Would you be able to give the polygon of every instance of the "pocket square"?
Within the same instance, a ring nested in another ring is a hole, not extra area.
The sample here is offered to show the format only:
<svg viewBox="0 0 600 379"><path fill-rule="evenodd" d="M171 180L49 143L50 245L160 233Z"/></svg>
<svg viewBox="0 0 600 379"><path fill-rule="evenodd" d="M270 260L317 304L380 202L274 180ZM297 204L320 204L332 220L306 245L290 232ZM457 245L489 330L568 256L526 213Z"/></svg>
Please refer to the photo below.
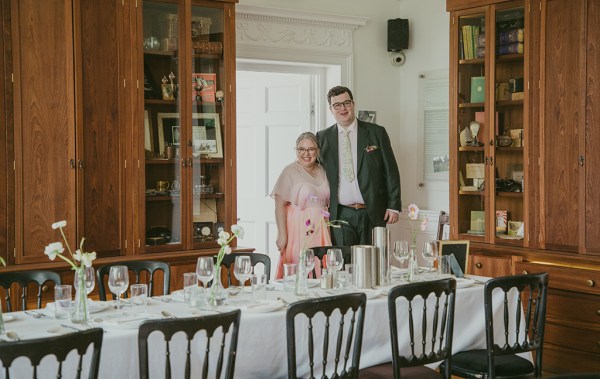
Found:
<svg viewBox="0 0 600 379"><path fill-rule="evenodd" d="M374 145L367 145L364 150L368 153L369 153L378 149L378 146Z"/></svg>

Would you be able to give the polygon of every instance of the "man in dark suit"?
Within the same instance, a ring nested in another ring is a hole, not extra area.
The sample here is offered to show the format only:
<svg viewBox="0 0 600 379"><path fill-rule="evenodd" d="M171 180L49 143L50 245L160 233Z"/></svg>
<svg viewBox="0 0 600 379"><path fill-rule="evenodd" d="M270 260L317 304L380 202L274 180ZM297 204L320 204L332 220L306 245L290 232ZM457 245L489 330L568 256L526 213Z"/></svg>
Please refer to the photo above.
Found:
<svg viewBox="0 0 600 379"><path fill-rule="evenodd" d="M326 171L330 187L330 219L346 220L348 224L338 228L332 228L332 239L334 245L348 246L360 244L372 244L372 227L395 223L398 219L401 209L400 175L387 132L383 127L372 123L361 121L356 118L352 93L347 87L337 86L330 89L327 95L330 110L336 119L336 123L328 128L317 133L320 145L320 159Z"/></svg>

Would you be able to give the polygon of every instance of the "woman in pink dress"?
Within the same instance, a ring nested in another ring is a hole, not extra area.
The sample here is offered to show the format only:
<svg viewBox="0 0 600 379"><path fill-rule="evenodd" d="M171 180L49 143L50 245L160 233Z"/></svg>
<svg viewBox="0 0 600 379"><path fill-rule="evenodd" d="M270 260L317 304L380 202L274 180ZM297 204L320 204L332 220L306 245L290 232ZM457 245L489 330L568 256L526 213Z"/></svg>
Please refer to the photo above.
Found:
<svg viewBox="0 0 600 379"><path fill-rule="evenodd" d="M298 263L300 250L306 248L314 246L331 246L331 238L327 224L328 220L328 210L330 192L325 170L317 161L319 150L317 137L311 131L300 134L296 142L297 160L284 168L277 181L271 194L275 201L275 215L278 232L276 244L280 254L280 258L276 272L276 278L283 278L283 263ZM316 262L315 267L316 274L320 277L320 265Z"/></svg>

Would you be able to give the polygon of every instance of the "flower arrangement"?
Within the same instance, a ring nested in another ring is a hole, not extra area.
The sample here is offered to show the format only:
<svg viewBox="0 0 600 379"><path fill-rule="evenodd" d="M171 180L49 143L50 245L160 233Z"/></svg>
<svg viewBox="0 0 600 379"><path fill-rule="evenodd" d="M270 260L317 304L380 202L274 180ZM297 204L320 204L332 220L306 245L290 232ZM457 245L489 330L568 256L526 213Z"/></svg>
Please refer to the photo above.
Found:
<svg viewBox="0 0 600 379"><path fill-rule="evenodd" d="M59 229L66 247L69 253L70 258L64 255L65 248L61 242L54 242L45 247L44 253L53 261L57 256L70 264L75 273L76 278L75 283L78 283L79 288L76 288L76 293L75 304L72 310L72 321L78 323L87 324L88 313L87 306L87 293L85 287L84 272L85 274L85 267L91 267L93 262L96 258L96 252L84 252L84 245L85 237L82 238L78 249L73 253L69 245L64 232L67 222L63 220L52 224L53 229Z"/></svg>
<svg viewBox="0 0 600 379"><path fill-rule="evenodd" d="M408 205L408 216L411 221L411 246L414 247L416 246L417 228L417 224L420 231L426 231L428 222L427 216L422 219L419 219L419 208L415 203Z"/></svg>
<svg viewBox="0 0 600 379"><path fill-rule="evenodd" d="M242 227L238 225L232 225L231 230L231 234L225 230L221 230L218 235L217 243L220 245L220 249L218 253L215 268L215 276L220 275L220 266L225 255L230 254L232 250L229 245L231 241L235 238L243 238L244 234L244 231ZM217 292L220 285L220 281L218 277L213 280L213 284L211 288L211 292L210 296L209 301L211 305L217 305Z"/></svg>
<svg viewBox="0 0 600 379"><path fill-rule="evenodd" d="M378 146L374 145L367 145L364 150L368 153L372 152L378 149Z"/></svg>

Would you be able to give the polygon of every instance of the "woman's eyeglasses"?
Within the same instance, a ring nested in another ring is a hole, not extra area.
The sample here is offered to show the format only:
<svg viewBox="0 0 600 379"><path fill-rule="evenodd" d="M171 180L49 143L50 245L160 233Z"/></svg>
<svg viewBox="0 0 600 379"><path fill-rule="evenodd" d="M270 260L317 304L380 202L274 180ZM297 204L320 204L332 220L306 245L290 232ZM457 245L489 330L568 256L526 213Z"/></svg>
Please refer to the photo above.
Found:
<svg viewBox="0 0 600 379"><path fill-rule="evenodd" d="M352 100L346 100L346 101L335 103L330 106L336 110L340 110L344 105L344 108L347 108L351 106L353 102Z"/></svg>
<svg viewBox="0 0 600 379"><path fill-rule="evenodd" d="M296 151L300 154L302 155L306 153L307 152L310 154L314 154L317 150L317 149L313 147L308 148L304 148L300 147L302 148L296 148Z"/></svg>

